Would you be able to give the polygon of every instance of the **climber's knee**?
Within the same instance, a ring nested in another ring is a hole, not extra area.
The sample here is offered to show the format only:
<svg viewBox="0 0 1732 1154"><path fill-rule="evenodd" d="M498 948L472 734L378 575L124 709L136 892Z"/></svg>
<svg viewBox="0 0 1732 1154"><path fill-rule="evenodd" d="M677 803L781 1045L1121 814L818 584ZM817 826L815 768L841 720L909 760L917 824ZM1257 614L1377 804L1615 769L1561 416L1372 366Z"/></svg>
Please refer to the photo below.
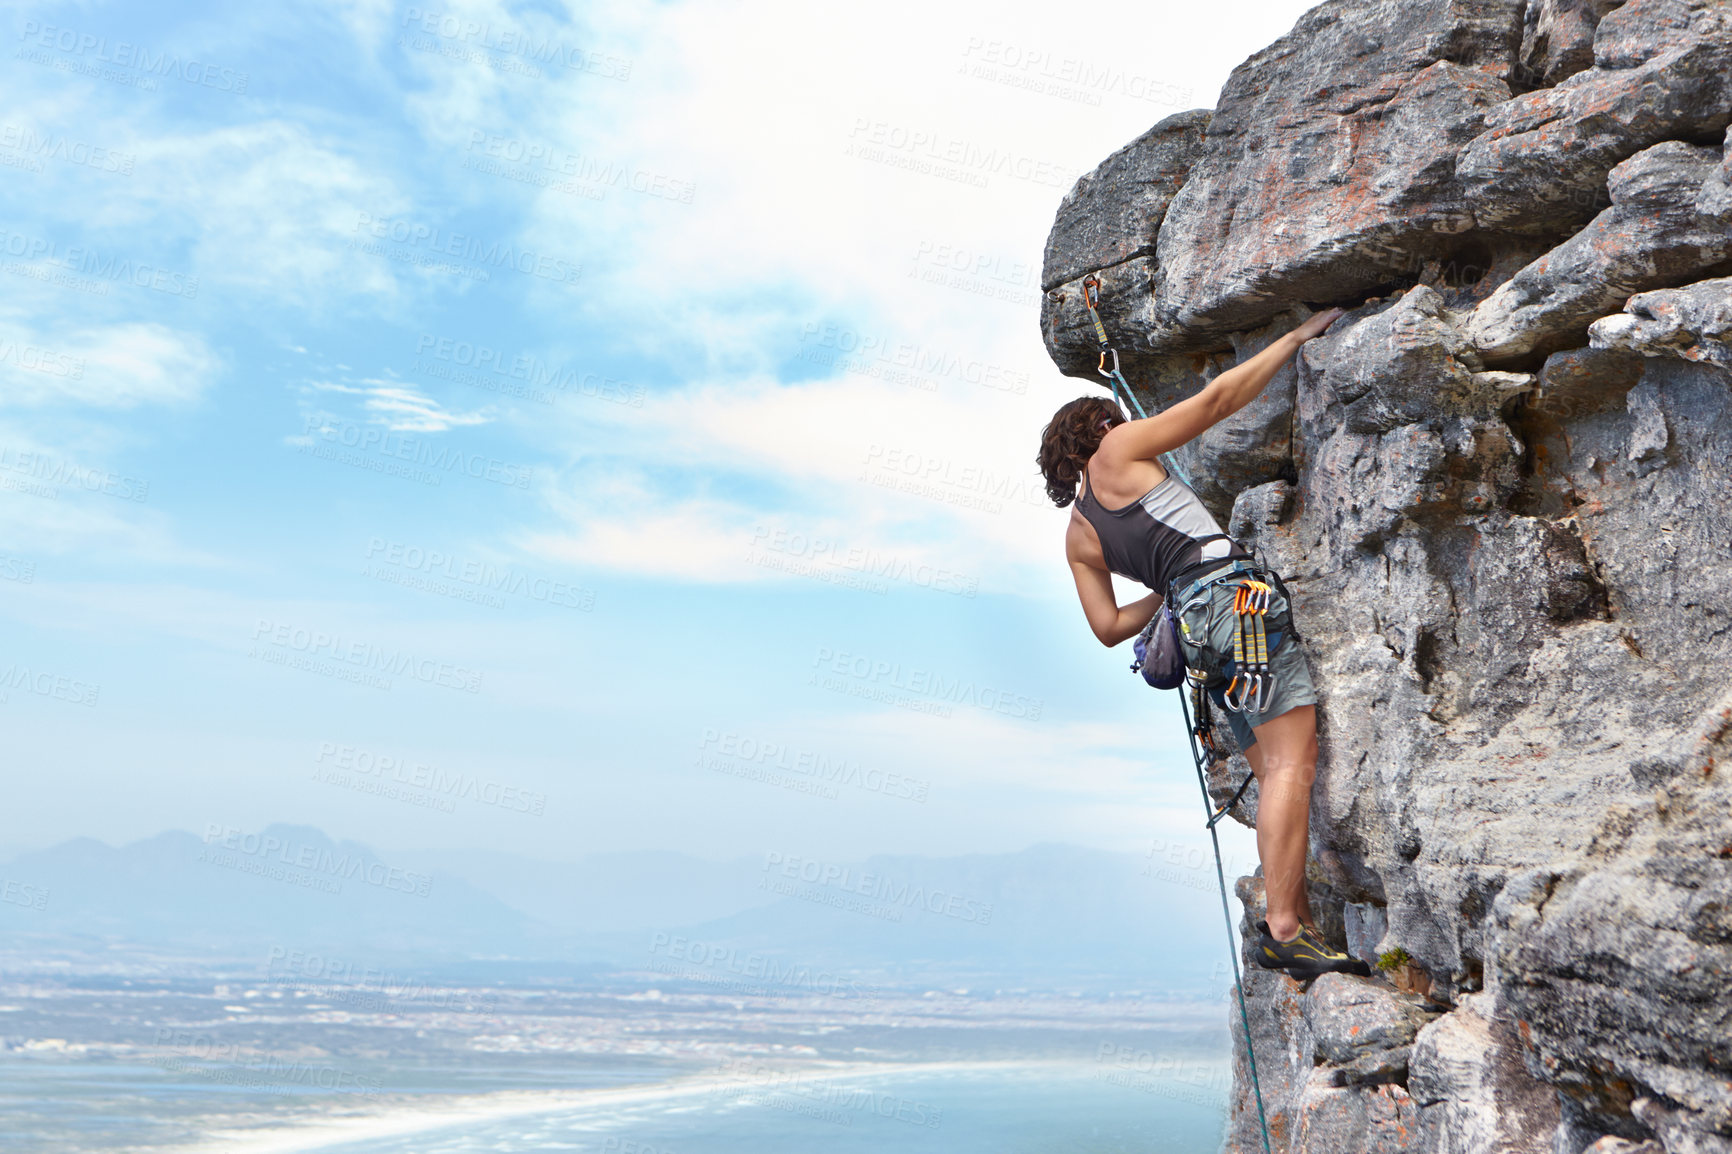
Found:
<svg viewBox="0 0 1732 1154"><path fill-rule="evenodd" d="M1266 756L1264 760L1265 764L1265 776L1272 782L1288 782L1308 789L1315 781L1315 758L1299 756Z"/></svg>
<svg viewBox="0 0 1732 1154"><path fill-rule="evenodd" d="M1263 771L1259 776L1259 804L1288 802L1308 798L1315 779L1315 756L1305 756L1303 751L1276 751L1266 750L1263 756Z"/></svg>

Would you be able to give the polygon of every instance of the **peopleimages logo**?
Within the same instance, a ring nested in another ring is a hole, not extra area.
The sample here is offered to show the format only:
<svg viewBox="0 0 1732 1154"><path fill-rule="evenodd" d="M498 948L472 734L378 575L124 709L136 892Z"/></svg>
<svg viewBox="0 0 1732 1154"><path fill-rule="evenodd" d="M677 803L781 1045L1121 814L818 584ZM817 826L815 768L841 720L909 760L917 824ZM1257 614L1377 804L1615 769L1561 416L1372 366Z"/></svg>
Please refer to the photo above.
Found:
<svg viewBox="0 0 1732 1154"><path fill-rule="evenodd" d="M976 65L973 69L962 67L975 77L1098 106L1103 93L1170 107L1184 107L1192 101L1193 89L1103 65L1087 59L1057 56L1046 49L1033 49L1001 41L970 37L962 56Z"/></svg>
<svg viewBox="0 0 1732 1154"><path fill-rule="evenodd" d="M445 799L466 800L507 810L540 816L545 811L546 795L502 783L490 777L447 770L428 763L376 752L360 747L332 742L320 742L314 762L379 783L387 781L417 790L428 791Z"/></svg>
<svg viewBox="0 0 1732 1154"><path fill-rule="evenodd" d="M406 8L400 22L401 27L446 41L451 44L523 59L537 65L548 65L620 81L629 80L633 62L629 59L579 47L508 25L499 25L440 10L426 10L412 6Z"/></svg>
<svg viewBox="0 0 1732 1154"><path fill-rule="evenodd" d="M1018 395L1027 394L1030 381L1030 373L883 335L868 333L828 322L805 322L799 339L810 347L808 353L818 353L843 369L875 375L862 366L881 365L907 371L922 380L932 377L951 377L969 384ZM808 360L819 361L820 357L807 356Z"/></svg>
<svg viewBox="0 0 1732 1154"><path fill-rule="evenodd" d="M71 704L94 707L97 703L101 687L75 678L14 663L0 669L0 704L8 703L10 691L21 691L65 701Z"/></svg>
<svg viewBox="0 0 1732 1154"><path fill-rule="evenodd" d="M876 1001L876 991L863 987L851 978L802 964L785 962L759 953L742 953L737 947L693 939L658 931L653 935L649 952L653 961L662 958L680 961L698 969L686 975L665 967L657 970L669 976L694 976L700 981L704 970L717 970L754 980L764 992L799 992L845 999Z"/></svg>
<svg viewBox="0 0 1732 1154"><path fill-rule="evenodd" d="M419 336L415 349L417 370L443 379L549 403L557 393L593 398L642 409L646 394L643 386L582 369L552 366L527 353L512 353L481 344L424 333Z"/></svg>
<svg viewBox="0 0 1732 1154"><path fill-rule="evenodd" d="M352 230L370 237L434 254L565 284L577 283L581 276L581 265L561 257L546 255L505 242L493 241L402 218L379 218L361 211Z"/></svg>
<svg viewBox="0 0 1732 1154"><path fill-rule="evenodd" d="M847 758L735 732L706 728L699 743L699 766L744 777L761 776L772 784L804 783L813 786L841 785L925 804L930 786L930 781L875 768ZM833 789L822 795L833 799L837 794Z"/></svg>
<svg viewBox="0 0 1732 1154"><path fill-rule="evenodd" d="M481 130L472 130L466 149L472 153L463 166L496 175L510 175L530 183L571 192L586 185L597 186L595 193L606 187L625 187L642 195L690 204L695 194L695 182L623 166L618 163ZM488 164L484 157L504 164Z"/></svg>
<svg viewBox="0 0 1732 1154"><path fill-rule="evenodd" d="M1062 164L921 129L867 117L855 117L846 153L862 159L893 163L895 167L911 167L986 188L988 176L999 175L1060 189L1068 189L1083 173L1073 165ZM895 164L894 158L902 158L912 164Z"/></svg>
<svg viewBox="0 0 1732 1154"><path fill-rule="evenodd" d="M267 834L248 833L236 828L209 822L203 841L208 848L201 852L199 860L245 872L274 876L303 870L307 878L316 883L309 886L334 893L341 892L341 881L353 880L391 891L425 897L429 895L433 876L396 867L364 854L304 843Z"/></svg>
<svg viewBox="0 0 1732 1154"><path fill-rule="evenodd" d="M41 374L79 380L83 379L85 368L85 359L79 356L0 338L0 364L10 363L20 369Z"/></svg>
<svg viewBox="0 0 1732 1154"><path fill-rule="evenodd" d="M935 591L973 598L978 590L978 577L900 555L884 553L875 549L761 524L756 527L746 558L748 562L790 573L824 579L852 574L853 580L840 582L882 593L887 587L884 581L893 580ZM771 558L771 553L787 560Z"/></svg>
<svg viewBox="0 0 1732 1154"><path fill-rule="evenodd" d="M397 974L368 963L359 963L307 950L271 945L266 962L267 979L280 990L301 991L326 1000L341 1002L349 1011L400 1012L410 1006L466 1013L495 1013L501 1000L495 991L431 985L424 980Z"/></svg>
<svg viewBox="0 0 1732 1154"><path fill-rule="evenodd" d="M472 693L480 693L482 672L397 649L384 647L319 630L259 618L252 638L255 642L312 658L321 658L374 673L409 677L425 683Z"/></svg>
<svg viewBox="0 0 1732 1154"><path fill-rule="evenodd" d="M1043 700L979 684L971 679L949 676L937 671L824 647L818 647L808 683L829 685L823 675L834 674L876 691L917 695L939 701L970 705L983 710L1023 720L1038 721L1043 709Z"/></svg>
<svg viewBox="0 0 1732 1154"><path fill-rule="evenodd" d="M378 1075L361 1074L332 1064L316 1065L255 1053L246 1041L220 1040L209 1033L171 1027L157 1027L155 1045L168 1051L152 1063L168 1072L271 1093L297 1093L313 1090L377 1097L383 1090Z"/></svg>
<svg viewBox="0 0 1732 1154"><path fill-rule="evenodd" d="M138 262L112 251L101 251L85 246L61 247L58 243L47 238L0 229L0 242L6 255L29 261L40 261L69 273L102 281L128 284L173 296L195 300L199 289L199 277L145 262Z"/></svg>
<svg viewBox="0 0 1732 1154"><path fill-rule="evenodd" d="M893 879L873 871L856 871L853 867L769 851L762 869L772 879L778 877L865 897L891 908L920 909L930 913L982 925L990 924L993 905L941 889ZM761 883L760 888L775 888Z"/></svg>
<svg viewBox="0 0 1732 1154"><path fill-rule="evenodd" d="M0 901L38 911L45 910L50 897L50 891L40 886L11 879L0 878Z"/></svg>
<svg viewBox="0 0 1732 1154"><path fill-rule="evenodd" d="M150 482L103 469L94 469L76 465L41 452L31 451L22 452L0 445L0 473L16 473L50 485L65 485L72 488L101 493L123 500L143 502L148 496ZM57 495L53 489L48 493Z"/></svg>
<svg viewBox="0 0 1732 1154"><path fill-rule="evenodd" d="M25 20L18 38L38 48L55 51L80 60L135 70L152 76L171 77L192 85L237 94L247 92L249 76L246 72L181 56L171 51L157 50L124 41L110 42L107 37L55 25L45 25L35 20Z"/></svg>
<svg viewBox="0 0 1732 1154"><path fill-rule="evenodd" d="M340 448L389 459L385 464L404 461L407 474L420 474L414 479L429 478L437 485L440 472L423 472L430 469L461 473L472 478L518 488L528 488L534 469L447 446L436 447L428 440L370 425L366 426L310 415L303 421L303 432L309 439L316 436L325 446L314 443L304 446L302 450L316 456L330 456Z"/></svg>
<svg viewBox="0 0 1732 1154"><path fill-rule="evenodd" d="M530 575L505 567L376 537L371 537L365 554L369 560L431 577L446 579L493 592L501 592L559 607L587 612L594 609L595 590L540 576Z"/></svg>
<svg viewBox="0 0 1732 1154"><path fill-rule="evenodd" d="M724 1059L720 1071L761 1090L757 1103L841 1125L852 1125L853 1116L846 1111L932 1129L940 1128L943 1116L942 1109L923 1102L872 1089L845 1085L838 1081L746 1057Z"/></svg>
<svg viewBox="0 0 1732 1154"><path fill-rule="evenodd" d="M116 152L106 147L52 133L41 133L30 127L0 123L0 149L13 150L38 160L47 158L119 175L132 175L136 158L133 154Z"/></svg>
<svg viewBox="0 0 1732 1154"><path fill-rule="evenodd" d="M997 473L987 468L898 447L874 443L868 449L860 479L873 485L957 506L993 513L1003 513L1007 503L1045 509L1050 503L1042 487L1028 477Z"/></svg>

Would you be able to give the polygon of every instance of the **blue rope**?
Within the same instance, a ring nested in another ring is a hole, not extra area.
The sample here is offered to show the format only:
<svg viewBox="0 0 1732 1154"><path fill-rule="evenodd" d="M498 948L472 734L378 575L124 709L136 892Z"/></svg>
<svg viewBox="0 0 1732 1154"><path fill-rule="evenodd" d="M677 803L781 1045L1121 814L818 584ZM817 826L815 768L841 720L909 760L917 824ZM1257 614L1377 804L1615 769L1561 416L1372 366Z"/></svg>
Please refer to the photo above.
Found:
<svg viewBox="0 0 1732 1154"><path fill-rule="evenodd" d="M1119 391L1122 385L1124 393L1124 401L1128 401L1129 406L1139 419L1146 419L1148 415L1134 394L1129 385L1116 365L1116 353L1115 356L1115 367L1106 373L1110 381L1115 400L1120 400Z"/></svg>
<svg viewBox="0 0 1732 1154"><path fill-rule="evenodd" d="M1225 807L1215 813L1210 801L1205 774L1205 760L1185 696L1182 692L1180 699L1207 818L1206 823L1212 841L1234 976L1234 987L1243 1026L1248 1067L1255 1097L1265 1154L1272 1154L1265 1112L1255 1065L1248 1014L1245 1004L1216 824L1239 799L1249 782L1249 776ZM1099 373L1108 379L1115 401L1135 412L1138 420L1149 417L1120 370L1118 354L1112 347L1097 310L1101 283L1098 277L1092 274L1083 280L1083 300L1092 321L1100 351ZM1190 478L1172 460L1170 454L1161 454L1162 465L1190 488Z"/></svg>
<svg viewBox="0 0 1732 1154"><path fill-rule="evenodd" d="M1101 320L1097 310L1100 288L1099 278L1092 275L1084 279L1083 298L1094 328L1101 355L1097 371L1108 380L1116 402L1136 414L1137 419L1147 419L1150 415L1140 403L1120 370L1118 354L1109 341L1104 324ZM1173 461L1171 454L1162 454L1160 459L1164 468L1175 475L1188 487L1192 487L1190 479L1184 470ZM1110 356L1111 368L1107 367Z"/></svg>
<svg viewBox="0 0 1732 1154"><path fill-rule="evenodd" d="M1180 700L1206 813L1210 814L1207 825L1213 845L1223 912L1228 934L1229 950L1234 976L1234 987L1243 1027L1248 1068L1256 1102L1265 1154L1272 1154L1265 1111L1256 1070L1251 1030L1244 998L1238 958L1216 826L1216 822L1221 815L1213 813L1204 770L1205 760L1198 743L1186 695L1180 692ZM1225 813L1238 798L1237 794L1221 812Z"/></svg>
<svg viewBox="0 0 1732 1154"><path fill-rule="evenodd" d="M1250 1026L1244 998L1216 824L1239 799L1249 782L1249 776L1230 801L1218 812L1214 812L1209 796L1205 774L1205 758L1199 744L1185 695L1181 693L1180 698L1207 817L1206 824L1212 841L1234 976L1234 987L1243 1026L1248 1067L1257 1107L1265 1154L1272 1154L1265 1112L1255 1065ZM1101 283L1098 277L1092 274L1083 280L1083 299L1094 328L1101 355L1097 372L1108 378L1116 402L1129 407L1140 420L1149 417L1120 370L1118 354L1111 346L1105 327L1097 311ZM1190 488L1190 478L1172 460L1170 454L1161 454L1162 465Z"/></svg>

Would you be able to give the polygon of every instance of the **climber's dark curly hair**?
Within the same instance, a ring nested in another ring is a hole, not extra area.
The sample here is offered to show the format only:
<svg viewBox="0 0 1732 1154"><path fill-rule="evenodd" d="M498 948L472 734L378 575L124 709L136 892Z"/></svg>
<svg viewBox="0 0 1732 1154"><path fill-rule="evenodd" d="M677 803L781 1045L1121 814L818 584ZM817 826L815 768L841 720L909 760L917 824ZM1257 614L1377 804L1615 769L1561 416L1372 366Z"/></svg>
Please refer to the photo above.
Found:
<svg viewBox="0 0 1732 1154"><path fill-rule="evenodd" d="M1042 432L1037 460L1045 480L1046 492L1056 506L1063 508L1075 500L1082 467L1098 448L1106 432L1126 419L1116 402L1096 396L1082 396L1060 407Z"/></svg>

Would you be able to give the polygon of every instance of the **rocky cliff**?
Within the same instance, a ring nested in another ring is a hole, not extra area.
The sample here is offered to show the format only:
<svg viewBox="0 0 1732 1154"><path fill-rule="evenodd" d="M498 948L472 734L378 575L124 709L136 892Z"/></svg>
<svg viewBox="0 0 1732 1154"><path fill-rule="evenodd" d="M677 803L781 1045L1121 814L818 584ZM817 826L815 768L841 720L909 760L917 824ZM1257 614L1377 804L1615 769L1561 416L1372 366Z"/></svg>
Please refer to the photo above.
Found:
<svg viewBox="0 0 1732 1154"><path fill-rule="evenodd" d="M1332 975L1308 984L1252 968L1247 984L1255 1050L1276 1151L1732 1153L1732 393L1732 0L1329 0L1232 73L1215 108L1171 116L1103 162L1065 198L1047 245L1042 323L1049 351L1063 372L1099 383L1079 279L1101 276L1104 317L1145 400L1170 405L1321 306L1350 309L1251 405L1180 453L1207 503L1289 580L1320 698L1320 760L1312 804L1313 900L1327 933L1382 969L1371 980ZM1228 1150L1262 1149L1242 1058ZM1239 881L1247 922L1260 916L1261 880Z"/></svg>

